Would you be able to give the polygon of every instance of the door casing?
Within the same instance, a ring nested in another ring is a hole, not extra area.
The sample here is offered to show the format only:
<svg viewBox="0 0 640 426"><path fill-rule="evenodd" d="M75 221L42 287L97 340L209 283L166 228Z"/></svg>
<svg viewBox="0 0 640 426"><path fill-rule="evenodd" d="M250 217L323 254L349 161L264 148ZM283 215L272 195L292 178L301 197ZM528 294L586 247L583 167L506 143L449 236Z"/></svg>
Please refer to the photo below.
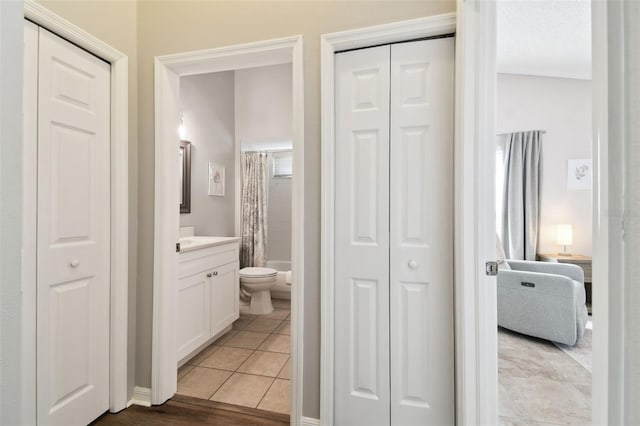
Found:
<svg viewBox="0 0 640 426"><path fill-rule="evenodd" d="M303 68L303 36L294 36L284 38L155 57L155 170L154 271L151 404L162 404L177 391L177 350L175 342L176 299L172 296L177 278L178 255L175 251L179 228L179 213L174 201L178 198L178 173L175 169L175 154L178 141L176 130L179 125L179 78L182 76L288 63L292 64L293 103L292 132L293 139L292 224L292 266L293 282L291 298L292 318L292 352L291 424L297 425L302 422L302 409L304 289L304 94ZM239 146L236 146L236 158L239 159Z"/></svg>
<svg viewBox="0 0 640 426"><path fill-rule="evenodd" d="M321 424L334 425L333 401L334 397L334 297L332 279L334 275L334 226L335 144L334 55L336 51L366 47L452 33L456 32L455 84L454 211L454 268L456 407L457 424L497 424L497 348L495 279L484 275L484 262L495 257L494 234L492 150L494 129L493 109L484 107L494 105L495 79L495 4L491 2L457 2L457 12L321 36L322 190L322 246L321 279L322 293Z"/></svg>
<svg viewBox="0 0 640 426"><path fill-rule="evenodd" d="M331 286L333 274L333 244L334 108L334 51L369 46L456 31L456 82L455 211L455 309L456 423L462 425L497 424L497 361L495 279L485 277L484 262L495 257L493 206L494 140L496 56L496 5L494 1L457 0L457 13L330 34L321 35L322 189L322 329L321 414L322 424L333 425L333 295ZM594 119L593 130L594 198L594 275L604 282L613 274L608 265L610 246L618 244L623 236L609 233L609 217L607 210L613 202L609 199L608 178L608 134L607 27L614 23L622 26L622 16L607 16L608 5L603 2L592 2ZM612 328L612 318L622 311L621 299L610 298L610 289L605 286L595 286L593 295L600 300L594 337L593 401L592 406L594 424L605 424L620 416L623 410L616 397L625 381L622 373L610 374L610 359L620 359L623 347L619 328ZM608 344L614 337L616 345Z"/></svg>

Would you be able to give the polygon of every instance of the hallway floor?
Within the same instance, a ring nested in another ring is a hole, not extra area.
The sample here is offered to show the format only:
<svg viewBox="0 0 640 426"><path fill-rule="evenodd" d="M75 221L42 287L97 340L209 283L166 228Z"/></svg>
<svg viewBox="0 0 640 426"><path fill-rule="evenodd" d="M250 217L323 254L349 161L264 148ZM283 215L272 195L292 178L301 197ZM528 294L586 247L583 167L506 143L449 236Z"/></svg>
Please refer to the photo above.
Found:
<svg viewBox="0 0 640 426"><path fill-rule="evenodd" d="M109 426L137 426L141 425L170 426L204 425L215 426L290 426L290 420L289 416L256 409L242 407L189 397L177 395L163 404L146 407L134 405L114 414L107 412L90 424L92 425Z"/></svg>
<svg viewBox="0 0 640 426"><path fill-rule="evenodd" d="M575 425L586 426L591 424L591 399L592 373L549 341L522 335L499 327L498 331L499 373L499 413L501 426L557 425Z"/></svg>
<svg viewBox="0 0 640 426"><path fill-rule="evenodd" d="M233 329L207 347L178 370L178 394L203 399L286 414L290 413L290 385L291 373L290 344L290 301L273 299L274 311L268 315L242 315L233 325Z"/></svg>

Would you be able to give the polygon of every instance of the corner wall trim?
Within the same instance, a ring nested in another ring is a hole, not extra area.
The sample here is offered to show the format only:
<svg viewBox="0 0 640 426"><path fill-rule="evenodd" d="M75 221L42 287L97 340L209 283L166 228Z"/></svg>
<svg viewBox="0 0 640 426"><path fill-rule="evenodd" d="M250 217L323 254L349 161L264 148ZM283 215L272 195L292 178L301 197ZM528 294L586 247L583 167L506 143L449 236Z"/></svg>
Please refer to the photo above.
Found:
<svg viewBox="0 0 640 426"><path fill-rule="evenodd" d="M136 386L132 397L127 406L136 405L147 407L151 407L151 389L142 387Z"/></svg>
<svg viewBox="0 0 640 426"><path fill-rule="evenodd" d="M320 419L313 418L307 417L301 417L300 426L319 426L320 424Z"/></svg>

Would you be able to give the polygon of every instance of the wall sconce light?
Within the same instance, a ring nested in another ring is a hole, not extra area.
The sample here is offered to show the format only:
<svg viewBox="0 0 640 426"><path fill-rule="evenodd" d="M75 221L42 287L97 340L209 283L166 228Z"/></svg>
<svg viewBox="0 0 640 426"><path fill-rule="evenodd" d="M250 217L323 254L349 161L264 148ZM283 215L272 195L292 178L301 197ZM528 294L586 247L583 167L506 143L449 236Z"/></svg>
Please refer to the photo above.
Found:
<svg viewBox="0 0 640 426"><path fill-rule="evenodd" d="M564 251L558 254L562 256L572 256L567 250L567 246L573 245L572 236L573 238L572 225L570 224L558 224L556 230L556 236L557 244L564 246Z"/></svg>
<svg viewBox="0 0 640 426"><path fill-rule="evenodd" d="M185 140L186 138L186 130L184 125L183 114L181 114L180 117L180 123L178 131L179 133L179 137L181 140Z"/></svg>

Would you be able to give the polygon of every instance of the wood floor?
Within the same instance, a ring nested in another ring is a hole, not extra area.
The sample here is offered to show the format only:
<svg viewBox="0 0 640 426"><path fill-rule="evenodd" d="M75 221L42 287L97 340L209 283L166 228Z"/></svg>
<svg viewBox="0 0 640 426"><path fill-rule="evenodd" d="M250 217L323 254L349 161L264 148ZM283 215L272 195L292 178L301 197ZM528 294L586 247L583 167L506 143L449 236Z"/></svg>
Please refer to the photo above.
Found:
<svg viewBox="0 0 640 426"><path fill-rule="evenodd" d="M251 425L262 426L282 426L291 424L288 415L269 412L262 410L243 407L179 395L176 396L162 405L149 407L132 406L116 414L107 413L94 421L91 425L119 425L123 426L142 425L213 425L226 426L230 425L245 426Z"/></svg>

